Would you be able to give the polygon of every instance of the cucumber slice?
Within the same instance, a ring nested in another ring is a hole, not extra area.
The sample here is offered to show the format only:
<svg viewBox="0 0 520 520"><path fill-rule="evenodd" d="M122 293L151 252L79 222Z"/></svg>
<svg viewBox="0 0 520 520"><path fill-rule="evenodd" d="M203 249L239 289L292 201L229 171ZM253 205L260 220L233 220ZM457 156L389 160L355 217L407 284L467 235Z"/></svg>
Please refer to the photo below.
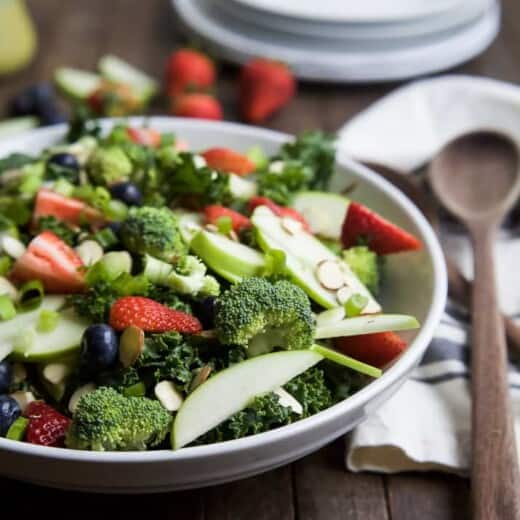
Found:
<svg viewBox="0 0 520 520"><path fill-rule="evenodd" d="M381 307L367 289L360 281L345 262L338 258L335 254L312 235L303 231L291 233L284 227L282 219L274 215L268 208L261 206L256 209L251 218L253 225L257 232L258 241L262 250L282 249L286 254L286 267L294 283L302 287L314 301L326 308L338 307L337 291L326 289L316 276L316 267L325 260L331 260L338 263L341 267L349 292L362 294L368 298L368 303L363 312L367 314L381 312Z"/></svg>
<svg viewBox="0 0 520 520"><path fill-rule="evenodd" d="M123 83L129 85L138 97L145 101L149 100L157 93L159 86L157 81L123 60L113 55L106 55L99 60L98 68L102 76L110 81L118 83Z"/></svg>
<svg viewBox="0 0 520 520"><path fill-rule="evenodd" d="M60 312L60 318L58 324L55 329L50 332L39 332L36 328L36 323L28 323L24 324L23 331L17 335L12 337L13 347L12 357L16 360L27 362L40 362L52 360L73 352L79 349L80 344L83 333L89 324L87 321L75 315L71 309Z"/></svg>
<svg viewBox="0 0 520 520"><path fill-rule="evenodd" d="M190 443L244 408L256 397L275 390L324 359L321 355L310 350L298 350L273 353L256 357L234 365L216 374L191 393L180 408L174 422L172 430L172 449L178 449Z"/></svg>
<svg viewBox="0 0 520 520"><path fill-rule="evenodd" d="M237 283L243 278L261 275L265 265L264 256L256 250L227 238L223 235L204 230L200 230L191 241L190 246L193 252L198 256L213 270L224 278L233 283Z"/></svg>
<svg viewBox="0 0 520 520"><path fill-rule="evenodd" d="M87 71L65 67L56 69L54 76L55 84L62 93L73 100L80 101L86 100L99 86L101 82L101 77L98 75Z"/></svg>
<svg viewBox="0 0 520 520"><path fill-rule="evenodd" d="M398 331L415 329L420 326L418 320L413 316L394 314L382 314L378 315L366 315L342 320L334 323L318 326L315 335L315 339L321 339L359 335L390 331Z"/></svg>
<svg viewBox="0 0 520 520"><path fill-rule="evenodd" d="M35 128L39 125L39 119L35 117L31 116L27 116L23 117L19 117L5 120L0 122L0 138L6 138L23 132Z"/></svg>
<svg viewBox="0 0 520 520"><path fill-rule="evenodd" d="M302 214L310 226L312 232L324 238L339 240L341 237L342 228L349 205L350 200L337 194L326 192L309 191L296 194L291 204L292 207Z"/></svg>

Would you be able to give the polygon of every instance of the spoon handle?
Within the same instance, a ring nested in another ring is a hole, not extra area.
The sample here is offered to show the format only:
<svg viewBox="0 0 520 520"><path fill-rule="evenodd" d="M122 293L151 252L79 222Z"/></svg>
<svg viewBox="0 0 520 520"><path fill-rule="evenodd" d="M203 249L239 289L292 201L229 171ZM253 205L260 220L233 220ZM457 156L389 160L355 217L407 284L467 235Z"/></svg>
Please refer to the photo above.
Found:
<svg viewBox="0 0 520 520"><path fill-rule="evenodd" d="M475 261L475 280L473 288L472 315L472 459L472 495L474 516L474 520L520 520L520 478L509 392L506 346L503 323L499 315L493 258L494 226L484 225L475 225L471 230Z"/></svg>

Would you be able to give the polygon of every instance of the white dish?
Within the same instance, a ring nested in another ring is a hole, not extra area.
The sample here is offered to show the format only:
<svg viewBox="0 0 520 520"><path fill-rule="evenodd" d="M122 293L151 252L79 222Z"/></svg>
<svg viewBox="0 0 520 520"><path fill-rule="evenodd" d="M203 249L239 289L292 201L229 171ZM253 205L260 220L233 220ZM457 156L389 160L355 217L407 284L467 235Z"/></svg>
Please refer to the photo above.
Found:
<svg viewBox="0 0 520 520"><path fill-rule="evenodd" d="M171 0L183 24L191 35L199 39L221 57L236 63L243 63L258 55L283 61L290 65L298 78L313 81L372 82L401 80L450 68L470 59L484 50L493 40L498 33L500 22L500 7L496 1L475 21L462 27L433 36L411 39L402 44L392 42L363 44L359 42L333 42L329 39L305 38L290 34L281 34L254 26L247 26L230 18L210 0Z"/></svg>
<svg viewBox="0 0 520 520"><path fill-rule="evenodd" d="M55 487L88 491L141 493L201 487L247 477L293 461L317 449L354 427L395 392L419 362L430 341L444 309L447 286L445 265L439 244L430 226L412 203L400 192L376 174L341 154L338 158L338 171L332 182L332 189L341 190L354 181L357 186L354 195L418 236L424 242L424 250L419 253L398 255L388 261L388 283L380 298L389 311L414 313L422 323L421 329L409 335L410 346L397 362L376 380L348 399L312 417L282 428L251 437L214 445L186 448L181 450L119 453L96 453L44 447L0 439L0 473L5 476ZM161 131L175 132L197 149L218 145L244 151L255 145L260 145L269 153L274 153L289 136L278 132L235 124L158 117L145 119L151 126ZM0 157L14 151L36 153L59 140L66 130L63 125L33 131L0 143ZM131 124L141 124L144 118L131 118Z"/></svg>
<svg viewBox="0 0 520 520"><path fill-rule="evenodd" d="M339 39L348 42L358 40L362 41L391 39L396 40L413 37L421 37L445 32L474 21L490 7L494 0L468 0L459 4L454 9L447 12L441 12L423 19L402 20L397 22L360 23L344 22L336 20L324 21L312 19L300 19L282 15L278 15L250 7L249 3L244 3L240 0L211 0L230 17L243 23L282 33L287 33L309 38Z"/></svg>
<svg viewBox="0 0 520 520"><path fill-rule="evenodd" d="M358 22L372 22L406 20L423 18L444 12L449 12L466 0L371 0L367 2L336 0L322 0L318 2L314 0L238 0L236 1L253 8L275 14L289 16L300 19Z"/></svg>

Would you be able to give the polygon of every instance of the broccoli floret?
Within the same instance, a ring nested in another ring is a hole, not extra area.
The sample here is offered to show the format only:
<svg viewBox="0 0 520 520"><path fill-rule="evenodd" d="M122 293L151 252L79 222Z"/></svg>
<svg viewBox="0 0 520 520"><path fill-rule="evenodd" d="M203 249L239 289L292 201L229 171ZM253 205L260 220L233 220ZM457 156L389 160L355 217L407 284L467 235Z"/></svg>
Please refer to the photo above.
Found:
<svg viewBox="0 0 520 520"><path fill-rule="evenodd" d="M157 401L142 397L125 397L112 388L103 387L83 396L78 403L71 426L66 437L66 444L68 448L98 451L133 451L142 450L159 445L165 438L170 428L172 418L169 412Z"/></svg>
<svg viewBox="0 0 520 520"><path fill-rule="evenodd" d="M205 264L195 256L189 255L183 257L179 259L175 266L147 255L145 259L145 266L144 275L153 283L169 287L180 294L194 296L217 296L220 292L220 286L217 280L213 277L206 274L207 269Z"/></svg>
<svg viewBox="0 0 520 520"><path fill-rule="evenodd" d="M248 348L248 355L256 355L270 351L276 347L288 349L308 349L313 343L315 328L315 322L308 297L300 288L290 282L282 280L272 283L264 278L252 277L232 287L221 295L216 301L215 324L218 338L221 343L238 345Z"/></svg>
<svg viewBox="0 0 520 520"><path fill-rule="evenodd" d="M96 184L105 185L109 185L118 181L127 180L132 172L132 164L130 160L121 148L116 146L111 146L104 148L99 148L94 151L90 157L87 164L87 170L90 177Z"/></svg>
<svg viewBox="0 0 520 520"><path fill-rule="evenodd" d="M187 246L183 240L179 227L178 218L168 208L139 207L141 208L132 208L127 218L122 224L120 231L121 241L130 252L137 254L148 254L169 261L187 254Z"/></svg>
<svg viewBox="0 0 520 520"><path fill-rule="evenodd" d="M378 255L365 246L357 246L348 249L343 252L343 255L345 260L354 273L373 295L377 295L380 284L380 264Z"/></svg>

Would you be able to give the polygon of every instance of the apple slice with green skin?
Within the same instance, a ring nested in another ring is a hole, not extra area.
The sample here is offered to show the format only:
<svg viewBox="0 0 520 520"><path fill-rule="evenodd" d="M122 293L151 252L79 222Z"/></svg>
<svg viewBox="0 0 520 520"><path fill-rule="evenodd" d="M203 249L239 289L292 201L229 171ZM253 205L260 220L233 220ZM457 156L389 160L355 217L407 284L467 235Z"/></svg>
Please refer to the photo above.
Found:
<svg viewBox="0 0 520 520"><path fill-rule="evenodd" d="M173 449L178 449L189 444L205 433L222 423L236 413L246 408L255 397L266 394L279 388L295 377L309 369L323 359L322 355L311 350L297 350L272 353L252 358L234 365L218 373L209 379L188 396L179 410L173 424L171 440Z"/></svg>
<svg viewBox="0 0 520 520"><path fill-rule="evenodd" d="M243 278L261 275L265 265L264 256L259 252L249 247L234 241L221 234L211 232L204 230L200 230L192 239L190 245L191 250L198 256L214 271L232 283L237 283Z"/></svg>
<svg viewBox="0 0 520 520"><path fill-rule="evenodd" d="M316 274L317 268L320 263L329 260L340 267L346 286L345 290L353 294L358 293L367 297L368 301L363 313L376 313L381 311L381 307L367 289L352 271L349 266L316 238L303 230L293 231L284 226L284 219L277 216L268 208L264 206L256 208L251 218L252 223L257 232L257 237L260 247L265 251L278 249L286 252L286 268L293 282L298 285L317 303L326 308L332 308L340 305L337 295L338 291L328 289L321 283Z"/></svg>
<svg viewBox="0 0 520 520"><path fill-rule="evenodd" d="M321 355L328 360L351 369L360 373L376 378L380 377L382 374L382 370L369 364L364 363L330 348L317 344L313 344L310 349L315 352Z"/></svg>
<svg viewBox="0 0 520 520"><path fill-rule="evenodd" d="M85 320L75 315L71 308L60 312L60 316L56 328L49 332L42 332L37 330L37 320L23 324L23 329L16 335L11 338L13 347L12 358L24 362L43 362L55 359L74 352L79 349L83 334L89 323Z"/></svg>
<svg viewBox="0 0 520 520"><path fill-rule="evenodd" d="M396 314L381 314L377 315L365 315L349 318L316 327L315 339L324 339L368 334L391 331L399 331L417 329L420 325L417 319L413 316Z"/></svg>
<svg viewBox="0 0 520 520"><path fill-rule="evenodd" d="M80 101L86 100L100 85L102 80L99 75L83 70L65 67L56 69L54 76L54 81L59 90L65 95L73 100Z"/></svg>
<svg viewBox="0 0 520 520"><path fill-rule="evenodd" d="M350 201L346 198L338 194L326 192L309 191L297 193L292 201L291 206L301 214L309 224L312 232L324 238L336 240L340 241L343 223L345 219Z"/></svg>

